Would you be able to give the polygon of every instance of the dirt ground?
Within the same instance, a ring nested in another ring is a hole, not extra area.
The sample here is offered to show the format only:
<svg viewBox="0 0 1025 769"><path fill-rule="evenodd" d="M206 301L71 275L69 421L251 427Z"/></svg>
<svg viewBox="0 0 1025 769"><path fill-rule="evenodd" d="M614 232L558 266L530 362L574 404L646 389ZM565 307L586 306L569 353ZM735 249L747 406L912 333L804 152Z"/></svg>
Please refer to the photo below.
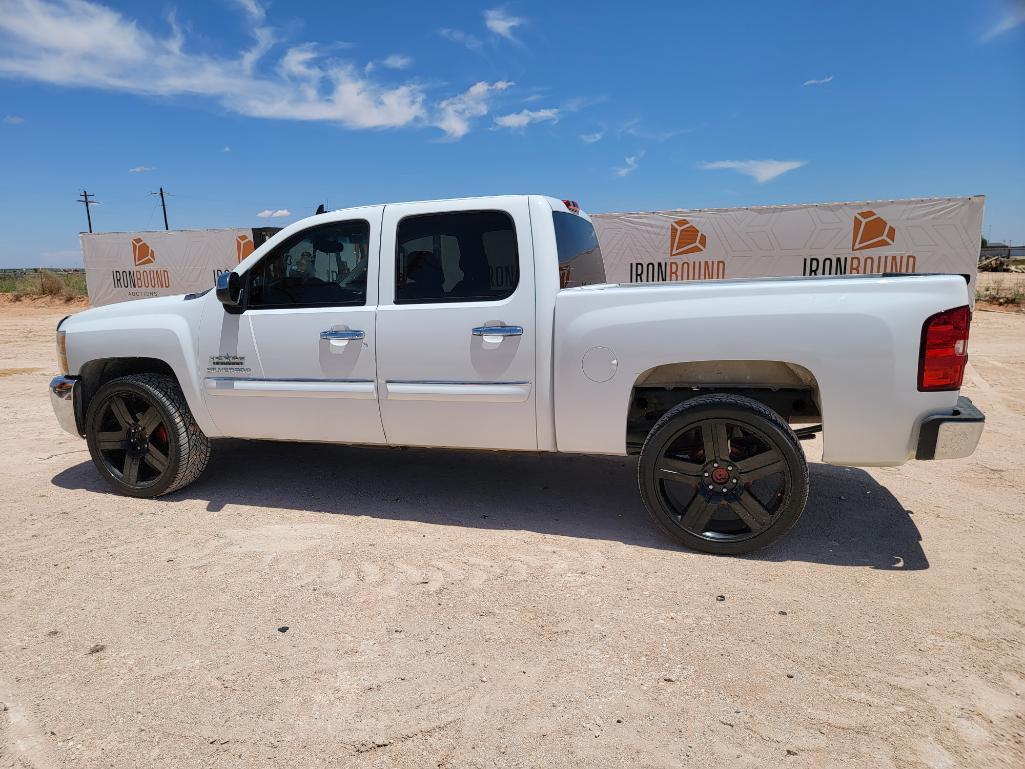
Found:
<svg viewBox="0 0 1025 769"><path fill-rule="evenodd" d="M159 502L113 497L97 479L83 442L58 430L45 391L55 364L53 330L61 309L0 307L0 767L714 767L1025 767L1025 315L976 312L966 393L988 414L986 433L973 459L866 471L813 464L809 509L784 541L750 558L720 558L684 551L665 541L644 516L635 488L635 463L626 459L375 449L218 441L208 471L195 485Z"/></svg>

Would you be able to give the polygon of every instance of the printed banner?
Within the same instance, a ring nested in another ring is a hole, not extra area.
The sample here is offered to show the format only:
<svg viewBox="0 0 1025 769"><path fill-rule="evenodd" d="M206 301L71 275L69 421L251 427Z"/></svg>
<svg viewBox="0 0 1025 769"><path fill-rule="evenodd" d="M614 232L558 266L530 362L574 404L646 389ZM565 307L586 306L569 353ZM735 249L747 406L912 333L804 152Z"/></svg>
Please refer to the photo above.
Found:
<svg viewBox="0 0 1025 769"><path fill-rule="evenodd" d="M973 291L980 249L984 196L953 198L775 206L744 208L598 214L592 216L603 254L608 282L620 283L657 282L780 276L871 274L887 272L939 272L971 275Z"/></svg>
<svg viewBox="0 0 1025 769"><path fill-rule="evenodd" d="M81 233L81 241L90 304L97 306L134 299L202 291L215 285L218 274L233 268L276 230L271 228L233 228L218 230L159 231L131 233Z"/></svg>
<svg viewBox="0 0 1025 769"><path fill-rule="evenodd" d="M759 277L870 274L889 272L938 272L970 275L973 291L980 249L984 196L953 198L775 206L744 208L597 214L591 215L600 241L609 283L659 282ZM138 298L202 291L214 285L218 274L232 268L278 230L273 228L81 234L90 303L96 306Z"/></svg>

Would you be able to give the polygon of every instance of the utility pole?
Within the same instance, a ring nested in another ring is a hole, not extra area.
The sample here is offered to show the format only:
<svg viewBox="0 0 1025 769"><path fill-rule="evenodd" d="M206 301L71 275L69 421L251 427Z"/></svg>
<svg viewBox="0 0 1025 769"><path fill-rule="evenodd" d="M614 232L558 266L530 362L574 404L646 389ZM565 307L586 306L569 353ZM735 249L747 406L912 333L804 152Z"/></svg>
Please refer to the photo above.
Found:
<svg viewBox="0 0 1025 769"><path fill-rule="evenodd" d="M87 217L88 229L89 233L93 232L91 220L90 204L97 204L98 202L89 198L95 198L95 195L83 190L80 197L77 201L83 203L85 206Z"/></svg>
<svg viewBox="0 0 1025 769"><path fill-rule="evenodd" d="M159 192L149 193L152 195L160 197L161 205L162 206L164 222L165 226L165 230L169 230L165 198L165 192L162 187L159 188Z"/></svg>

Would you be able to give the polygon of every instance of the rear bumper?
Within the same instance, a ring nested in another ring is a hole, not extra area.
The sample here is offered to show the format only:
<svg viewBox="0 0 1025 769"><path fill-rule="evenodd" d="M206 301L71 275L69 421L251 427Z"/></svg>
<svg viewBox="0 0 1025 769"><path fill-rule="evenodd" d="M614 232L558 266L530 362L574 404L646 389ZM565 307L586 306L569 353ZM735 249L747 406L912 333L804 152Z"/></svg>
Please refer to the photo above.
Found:
<svg viewBox="0 0 1025 769"><path fill-rule="evenodd" d="M80 414L81 410L81 397L79 381L76 377L58 376L51 380L49 387L50 400L59 425L66 431L78 437L82 435Z"/></svg>
<svg viewBox="0 0 1025 769"><path fill-rule="evenodd" d="M963 458L969 456L974 452L983 432L985 420L984 414L974 406L971 400L963 396L958 399L957 406L948 414L939 414L928 417L921 424L916 455L916 459L923 460Z"/></svg>

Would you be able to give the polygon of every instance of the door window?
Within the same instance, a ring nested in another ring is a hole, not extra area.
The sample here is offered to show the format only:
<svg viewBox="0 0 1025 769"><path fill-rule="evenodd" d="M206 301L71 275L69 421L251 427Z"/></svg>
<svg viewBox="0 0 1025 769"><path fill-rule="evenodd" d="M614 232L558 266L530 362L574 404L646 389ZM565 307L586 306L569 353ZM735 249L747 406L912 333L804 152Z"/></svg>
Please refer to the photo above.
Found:
<svg viewBox="0 0 1025 769"><path fill-rule="evenodd" d="M552 212L556 236L561 288L606 283L606 277L601 249L592 224L582 217L572 213L560 212Z"/></svg>
<svg viewBox="0 0 1025 769"><path fill-rule="evenodd" d="M502 300L512 295L519 281L519 262L514 222L507 213L498 211L473 211L411 216L400 220L397 232L395 303L441 303Z"/></svg>
<svg viewBox="0 0 1025 769"><path fill-rule="evenodd" d="M254 309L336 306L360 306L365 305L369 247L369 223L363 219L320 225L297 233L276 248L249 272L249 294L247 308Z"/></svg>

